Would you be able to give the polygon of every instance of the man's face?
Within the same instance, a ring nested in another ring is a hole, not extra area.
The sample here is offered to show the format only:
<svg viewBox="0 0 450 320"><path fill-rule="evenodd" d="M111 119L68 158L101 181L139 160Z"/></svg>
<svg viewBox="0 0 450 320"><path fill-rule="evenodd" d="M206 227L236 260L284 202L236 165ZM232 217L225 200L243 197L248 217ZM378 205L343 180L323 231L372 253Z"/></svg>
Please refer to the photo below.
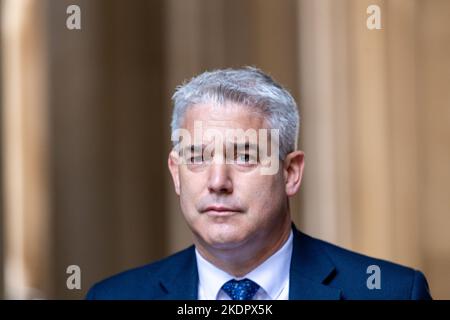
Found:
<svg viewBox="0 0 450 320"><path fill-rule="evenodd" d="M246 149L245 154L241 154L235 149L239 161L232 163L221 161L218 150L213 151L211 160L207 162L202 162L202 155L196 149L201 146L194 146L196 151L189 155L194 163L180 163L179 153L174 151L169 155L169 166L175 185L176 192L180 197L181 209L188 224L197 239L215 248L233 248L266 234L270 234L274 228L278 228L288 217L286 187L282 164L275 174L261 174L261 164L257 162L253 164L245 164L246 160L255 155L257 150ZM215 145L206 131L220 133L225 137L230 129L255 130L268 129L264 117L245 107L234 104L229 104L225 107L220 107L209 104L202 104L190 108L185 115L183 126L193 137L195 124L201 122L201 145ZM223 153L227 153L228 142L224 142ZM229 160L228 154L222 154Z"/></svg>

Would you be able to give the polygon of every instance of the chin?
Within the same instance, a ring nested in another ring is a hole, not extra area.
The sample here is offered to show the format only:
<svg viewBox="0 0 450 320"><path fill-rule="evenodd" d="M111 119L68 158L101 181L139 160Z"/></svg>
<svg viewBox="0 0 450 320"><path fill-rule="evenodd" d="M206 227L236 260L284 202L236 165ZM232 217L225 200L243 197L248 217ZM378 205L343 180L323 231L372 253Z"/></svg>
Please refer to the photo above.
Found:
<svg viewBox="0 0 450 320"><path fill-rule="evenodd" d="M209 245L215 248L220 248L224 249L229 248L234 248L239 246L247 240L248 238L247 232L241 227L234 225L228 225L222 224L218 225L217 224L208 226L207 233L204 238Z"/></svg>
<svg viewBox="0 0 450 320"><path fill-rule="evenodd" d="M236 239L226 239L228 240L220 239L211 239L207 242L209 246L215 249L225 250L230 249L235 249L239 247L242 243L244 241L240 241Z"/></svg>

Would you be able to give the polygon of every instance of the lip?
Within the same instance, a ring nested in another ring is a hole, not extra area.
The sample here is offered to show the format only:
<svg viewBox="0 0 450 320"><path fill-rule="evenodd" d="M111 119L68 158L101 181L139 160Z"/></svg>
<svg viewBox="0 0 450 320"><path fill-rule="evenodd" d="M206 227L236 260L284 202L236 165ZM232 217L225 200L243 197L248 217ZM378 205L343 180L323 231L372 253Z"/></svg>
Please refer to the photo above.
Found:
<svg viewBox="0 0 450 320"><path fill-rule="evenodd" d="M203 212L210 216L221 217L230 216L243 211L238 208L215 205L213 205L205 208Z"/></svg>

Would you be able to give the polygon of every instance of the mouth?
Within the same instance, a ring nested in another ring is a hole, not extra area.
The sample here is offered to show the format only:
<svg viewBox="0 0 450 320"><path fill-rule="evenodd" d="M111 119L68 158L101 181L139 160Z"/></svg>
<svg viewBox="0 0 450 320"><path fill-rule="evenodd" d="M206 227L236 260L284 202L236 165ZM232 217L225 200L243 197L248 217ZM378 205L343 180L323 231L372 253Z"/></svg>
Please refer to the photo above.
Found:
<svg viewBox="0 0 450 320"><path fill-rule="evenodd" d="M214 205L206 207L202 212L211 217L226 217L234 215L242 212L243 211L239 208L233 207L219 206Z"/></svg>

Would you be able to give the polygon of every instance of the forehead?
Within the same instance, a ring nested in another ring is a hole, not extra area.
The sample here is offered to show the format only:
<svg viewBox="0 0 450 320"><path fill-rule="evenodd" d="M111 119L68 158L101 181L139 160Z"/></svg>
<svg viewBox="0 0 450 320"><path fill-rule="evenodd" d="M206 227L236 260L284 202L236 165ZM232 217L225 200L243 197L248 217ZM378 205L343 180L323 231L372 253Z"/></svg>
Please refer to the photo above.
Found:
<svg viewBox="0 0 450 320"><path fill-rule="evenodd" d="M203 129L208 129L213 128L217 130L234 129L241 129L245 130L250 129L267 129L268 127L263 115L252 108L234 103L227 103L223 105L217 105L210 103L212 104L200 104L190 107L186 112L182 126L184 128L190 131L194 131L194 125L196 121L201 121Z"/></svg>

